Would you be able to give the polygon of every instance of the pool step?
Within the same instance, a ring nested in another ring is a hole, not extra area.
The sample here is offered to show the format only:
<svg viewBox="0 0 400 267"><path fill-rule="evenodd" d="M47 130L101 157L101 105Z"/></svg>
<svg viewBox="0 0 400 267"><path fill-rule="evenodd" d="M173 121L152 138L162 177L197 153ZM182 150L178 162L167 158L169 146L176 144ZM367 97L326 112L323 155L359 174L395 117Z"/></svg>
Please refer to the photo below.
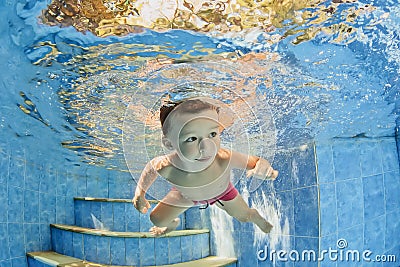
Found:
<svg viewBox="0 0 400 267"><path fill-rule="evenodd" d="M128 232L143 232L148 231L153 226L149 218L149 213L145 214L142 214L136 210L132 204L131 199L116 199L102 198L80 197L74 197L75 225L88 228L98 228L107 229L111 231ZM180 215L181 223L178 227L177 230L185 229L185 215ZM158 202L158 201L149 200L152 209Z"/></svg>
<svg viewBox="0 0 400 267"><path fill-rule="evenodd" d="M27 254L28 258L28 262L30 267L50 267L48 266L57 267L113 267L110 265L105 265L83 261L77 258L71 257L54 252L50 251L44 252L33 252ZM213 256L209 256L202 259L181 263L174 264L170 265L157 265L167 267L167 266L174 267L235 267L237 260L234 258L226 258ZM133 267L131 266L124 266L127 267Z"/></svg>
<svg viewBox="0 0 400 267"><path fill-rule="evenodd" d="M173 231L161 237L154 237L148 232L119 232L87 228L83 227L55 224L51 224L51 241L53 250L57 253L91 262L113 265L131 265L146 266L171 264L190 261L208 257L210 253L209 241L210 242L209 230L205 229L199 230L181 230Z"/></svg>

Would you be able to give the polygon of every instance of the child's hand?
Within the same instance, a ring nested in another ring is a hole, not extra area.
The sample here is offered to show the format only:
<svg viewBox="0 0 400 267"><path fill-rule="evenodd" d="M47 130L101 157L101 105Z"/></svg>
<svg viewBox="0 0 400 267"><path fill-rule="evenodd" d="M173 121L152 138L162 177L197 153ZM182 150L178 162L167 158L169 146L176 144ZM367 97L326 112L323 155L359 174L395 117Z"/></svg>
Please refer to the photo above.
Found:
<svg viewBox="0 0 400 267"><path fill-rule="evenodd" d="M273 169L271 165L267 160L263 159L260 158L257 162L254 168L249 170L247 173L247 177L254 176L257 178L265 180L267 179L271 180L275 180L277 177L279 173L278 171Z"/></svg>
<svg viewBox="0 0 400 267"><path fill-rule="evenodd" d="M148 201L145 197L144 195L135 195L133 199L132 198L132 202L134 206L139 212L143 213L147 213L148 209L151 207L149 202Z"/></svg>

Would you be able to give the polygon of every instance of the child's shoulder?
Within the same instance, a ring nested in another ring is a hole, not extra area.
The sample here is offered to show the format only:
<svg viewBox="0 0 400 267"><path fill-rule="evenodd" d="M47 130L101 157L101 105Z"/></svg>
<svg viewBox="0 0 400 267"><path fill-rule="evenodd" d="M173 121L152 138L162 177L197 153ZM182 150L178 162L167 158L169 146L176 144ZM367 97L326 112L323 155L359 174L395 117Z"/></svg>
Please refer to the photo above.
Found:
<svg viewBox="0 0 400 267"><path fill-rule="evenodd" d="M224 148L220 148L217 155L218 155L219 158L226 160L226 159L230 159L232 155L232 151L228 149Z"/></svg>

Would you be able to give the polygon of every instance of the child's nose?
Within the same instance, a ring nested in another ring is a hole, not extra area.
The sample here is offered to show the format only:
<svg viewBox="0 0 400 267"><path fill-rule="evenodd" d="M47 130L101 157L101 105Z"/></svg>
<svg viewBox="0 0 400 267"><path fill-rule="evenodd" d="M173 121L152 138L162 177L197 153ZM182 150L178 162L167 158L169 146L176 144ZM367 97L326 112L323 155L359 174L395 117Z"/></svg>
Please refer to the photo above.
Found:
<svg viewBox="0 0 400 267"><path fill-rule="evenodd" d="M205 138L200 141L199 146L200 153L209 152L214 152L212 151L216 150L216 146L214 142L210 139L209 138Z"/></svg>

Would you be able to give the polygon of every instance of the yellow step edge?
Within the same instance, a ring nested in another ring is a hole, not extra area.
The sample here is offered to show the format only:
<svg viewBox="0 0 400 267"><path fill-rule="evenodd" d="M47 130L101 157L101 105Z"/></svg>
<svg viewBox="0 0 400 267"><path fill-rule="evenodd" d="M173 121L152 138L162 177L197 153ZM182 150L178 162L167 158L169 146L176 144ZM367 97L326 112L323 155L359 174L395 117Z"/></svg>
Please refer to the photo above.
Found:
<svg viewBox="0 0 400 267"><path fill-rule="evenodd" d="M68 231L85 234L95 235L99 236L116 237L141 238L155 238L150 232L120 232L105 230L88 228L70 225L56 224L51 224L50 226L58 229ZM207 229L197 229L193 230L176 230L161 236L158 238L169 237L175 237L193 235L209 233L210 231Z"/></svg>
<svg viewBox="0 0 400 267"><path fill-rule="evenodd" d="M99 264L85 261L75 258L68 256L63 255L52 251L45 251L43 252L35 252L27 253L27 256L39 261L53 266L62 267L117 267L112 265ZM226 258L215 256L209 256L202 259L187 262L158 266L161 267L224 267L237 262L237 258ZM118 266L121 267L135 267L133 266ZM154 266L147 266L150 267L156 267Z"/></svg>
<svg viewBox="0 0 400 267"><path fill-rule="evenodd" d="M69 266L76 266L71 264L79 264L83 261L82 260L72 257L64 255L51 251L44 251L42 252L33 252L27 253L27 256L39 261L48 265L54 266L58 266L66 264Z"/></svg>

